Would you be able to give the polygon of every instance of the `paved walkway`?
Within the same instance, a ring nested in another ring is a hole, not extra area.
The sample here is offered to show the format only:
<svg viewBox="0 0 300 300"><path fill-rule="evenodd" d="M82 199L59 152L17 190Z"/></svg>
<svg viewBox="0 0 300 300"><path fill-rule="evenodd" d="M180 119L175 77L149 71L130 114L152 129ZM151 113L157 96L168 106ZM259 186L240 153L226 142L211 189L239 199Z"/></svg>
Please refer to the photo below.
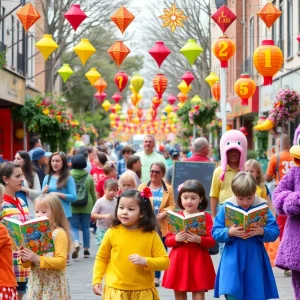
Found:
<svg viewBox="0 0 300 300"><path fill-rule="evenodd" d="M75 261L71 261L71 265L68 267L69 281L72 296L72 300L100 300L101 298L93 294L91 286L92 280L93 265L95 256L97 250L97 246L95 242L95 236L91 234L91 257L87 259L83 259L83 251L80 251L79 259ZM281 300L294 300L293 290L291 283L291 277L286 277L283 275L283 271L276 268L274 268L274 271ZM174 299L173 292L172 290L168 290L163 288L159 288L159 293L162 300L169 300ZM214 299L212 290L206 294L206 300ZM219 262L219 256L213 256L215 268L217 271L218 260ZM191 299L191 296L188 297Z"/></svg>

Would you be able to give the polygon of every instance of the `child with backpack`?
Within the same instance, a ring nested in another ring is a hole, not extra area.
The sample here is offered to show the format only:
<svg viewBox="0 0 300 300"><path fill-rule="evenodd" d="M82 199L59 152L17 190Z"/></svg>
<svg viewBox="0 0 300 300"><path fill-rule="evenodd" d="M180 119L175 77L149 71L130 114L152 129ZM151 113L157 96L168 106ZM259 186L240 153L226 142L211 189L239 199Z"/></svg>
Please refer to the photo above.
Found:
<svg viewBox="0 0 300 300"><path fill-rule="evenodd" d="M90 230L89 232L91 214L92 208L96 201L95 187L93 178L85 169L87 165L86 158L81 154L77 154L71 159L72 167L71 174L75 181L76 187L76 201L72 203L72 216L70 219L71 229L73 237L74 242L73 246L72 259L78 258L78 254L80 250L79 239L79 229L81 229L83 233L83 238L84 258L88 258L90 255L89 251L90 245Z"/></svg>

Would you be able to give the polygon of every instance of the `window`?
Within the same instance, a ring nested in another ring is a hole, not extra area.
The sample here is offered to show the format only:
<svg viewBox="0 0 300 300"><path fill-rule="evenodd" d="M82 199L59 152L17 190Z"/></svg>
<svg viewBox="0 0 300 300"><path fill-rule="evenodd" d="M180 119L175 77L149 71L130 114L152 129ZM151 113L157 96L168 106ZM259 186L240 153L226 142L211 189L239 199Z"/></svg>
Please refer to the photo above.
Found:
<svg viewBox="0 0 300 300"><path fill-rule="evenodd" d="M19 37L20 29L20 23L21 22L17 21L17 56L20 52L20 48L19 50L20 46L19 48L20 35Z"/></svg>
<svg viewBox="0 0 300 300"><path fill-rule="evenodd" d="M249 73L251 77L253 73L253 66L252 57L254 50L254 18L253 16L250 20L249 25L249 52L250 56L249 67L246 71L250 72Z"/></svg>
<svg viewBox="0 0 300 300"><path fill-rule="evenodd" d="M4 18L1 22L1 24L0 24L2 28L1 35L1 40L3 44L5 44L4 41L5 24L5 20ZM6 8L2 7L2 16L5 16L5 9Z"/></svg>
<svg viewBox="0 0 300 300"><path fill-rule="evenodd" d="M288 33L287 40L287 56L289 57L293 56L293 18L293 0L288 0L287 15L288 20L287 29L287 35Z"/></svg>
<svg viewBox="0 0 300 300"><path fill-rule="evenodd" d="M272 27L272 37L271 37L275 44L276 46L277 42L277 37L276 26L277 22L274 22L273 26ZM273 3L273 5L276 5L276 0L274 0Z"/></svg>
<svg viewBox="0 0 300 300"><path fill-rule="evenodd" d="M15 59L14 50L14 42L15 44L14 37L15 32L14 25L14 16L11 16L12 27L11 34L11 57L12 55L11 65L14 66Z"/></svg>
<svg viewBox="0 0 300 300"><path fill-rule="evenodd" d="M282 12L282 14L279 19L279 36L278 45L277 45L281 50L284 56L284 1L282 0L280 0L280 9Z"/></svg>

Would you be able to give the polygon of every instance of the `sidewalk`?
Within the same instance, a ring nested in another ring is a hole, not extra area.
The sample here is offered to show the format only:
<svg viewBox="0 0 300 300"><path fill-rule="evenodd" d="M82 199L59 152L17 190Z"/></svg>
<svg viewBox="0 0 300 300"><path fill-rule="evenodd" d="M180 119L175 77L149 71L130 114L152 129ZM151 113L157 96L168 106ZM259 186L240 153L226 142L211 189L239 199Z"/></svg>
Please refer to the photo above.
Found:
<svg viewBox="0 0 300 300"><path fill-rule="evenodd" d="M69 282L72 296L72 300L96 300L101 298L93 294L92 289L92 277L93 267L95 255L97 251L97 246L95 242L95 236L91 234L91 257L86 259L83 258L83 251L81 250L79 254L79 259L71 261L71 265L67 267L69 278ZM274 268L274 272L281 300L294 300L293 289L291 283L291 277L285 277L282 270L277 269L279 268ZM161 300L169 300L174 299L174 295L172 290L168 290L160 287L158 290L161 298ZM206 293L206 300L210 300L215 299L213 296L213 291L209 291L211 292ZM214 265L216 270L218 265L219 260L219 256L213 256ZM191 295L190 295L188 299L191 299Z"/></svg>

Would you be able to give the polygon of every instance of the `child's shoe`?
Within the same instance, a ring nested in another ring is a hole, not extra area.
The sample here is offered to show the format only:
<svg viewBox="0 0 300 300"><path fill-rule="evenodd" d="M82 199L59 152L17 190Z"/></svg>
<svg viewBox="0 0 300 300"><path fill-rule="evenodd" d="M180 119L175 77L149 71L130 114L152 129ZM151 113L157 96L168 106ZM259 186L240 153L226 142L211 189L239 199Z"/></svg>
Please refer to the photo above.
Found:
<svg viewBox="0 0 300 300"><path fill-rule="evenodd" d="M77 259L78 258L78 254L80 250L80 246L78 243L73 245L75 246L73 247L74 249L72 253L72 259Z"/></svg>
<svg viewBox="0 0 300 300"><path fill-rule="evenodd" d="M85 249L84 252L84 258L89 258L90 257L90 253L89 250Z"/></svg>

